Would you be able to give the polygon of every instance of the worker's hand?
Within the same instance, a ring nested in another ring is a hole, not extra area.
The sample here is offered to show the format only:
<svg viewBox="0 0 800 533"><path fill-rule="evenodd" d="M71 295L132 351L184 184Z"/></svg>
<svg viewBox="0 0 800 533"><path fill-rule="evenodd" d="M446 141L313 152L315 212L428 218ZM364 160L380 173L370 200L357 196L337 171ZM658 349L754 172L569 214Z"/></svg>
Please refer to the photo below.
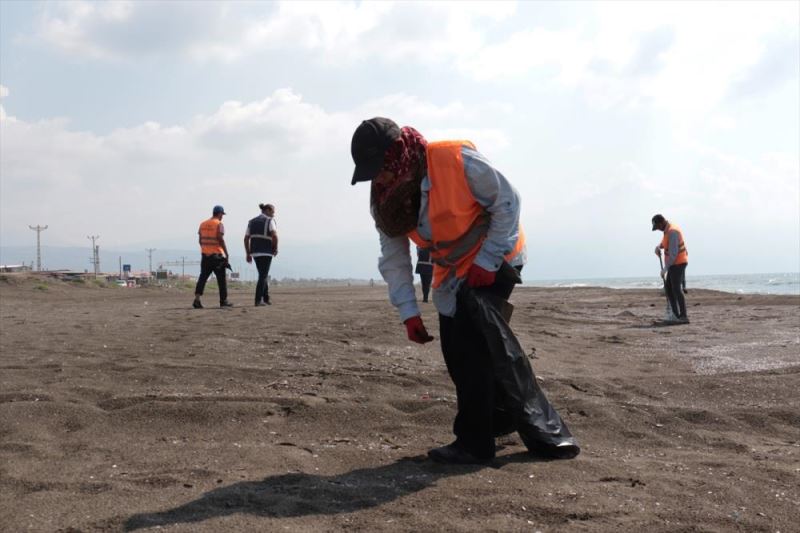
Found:
<svg viewBox="0 0 800 533"><path fill-rule="evenodd" d="M661 249L660 245L655 247L655 254L659 257L661 257Z"/></svg>
<svg viewBox="0 0 800 533"><path fill-rule="evenodd" d="M248 253L246 256L246 262L248 263L252 263L252 258L251 254Z"/></svg>
<svg viewBox="0 0 800 533"><path fill-rule="evenodd" d="M405 320L404 323L406 327L409 340L420 344L424 344L433 340L433 337L429 335L424 325L420 316L414 316Z"/></svg>
<svg viewBox="0 0 800 533"><path fill-rule="evenodd" d="M663 281L664 279L665 281L668 270L667 268L662 268L661 271L661 277Z"/></svg>
<svg viewBox="0 0 800 533"><path fill-rule="evenodd" d="M496 272L489 271L473 263L470 267L467 276L467 285L472 288L474 288L492 285L495 281L496 276Z"/></svg>
<svg viewBox="0 0 800 533"><path fill-rule="evenodd" d="M273 256L277 256L278 255L278 251L277 249L273 251Z"/></svg>

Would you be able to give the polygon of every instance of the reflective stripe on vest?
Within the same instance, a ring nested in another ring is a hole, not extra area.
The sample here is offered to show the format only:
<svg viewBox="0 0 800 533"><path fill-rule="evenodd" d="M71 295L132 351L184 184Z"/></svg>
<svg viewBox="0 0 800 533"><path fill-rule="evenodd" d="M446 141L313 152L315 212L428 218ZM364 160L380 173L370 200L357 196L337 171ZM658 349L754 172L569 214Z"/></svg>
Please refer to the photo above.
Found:
<svg viewBox="0 0 800 533"><path fill-rule="evenodd" d="M431 259L434 264L433 288L438 287L447 277L454 275L458 278L463 278L474 261L488 232L490 221L490 215L474 198L466 178L461 152L462 146L476 149L470 141L445 141L429 143L427 147L427 161L430 190L428 196L428 218L431 230L431 241L424 240L415 229L407 235L419 246L431 252ZM524 244L524 234L519 226L519 235L513 250L505 256L505 260L510 260L522 251Z"/></svg>
<svg viewBox="0 0 800 533"><path fill-rule="evenodd" d="M249 221L248 226L251 250L251 254L273 254L273 238L272 233L269 228L272 220L270 217L259 215Z"/></svg>
<svg viewBox="0 0 800 533"><path fill-rule="evenodd" d="M224 254L224 250L219 242L218 233L221 221L215 218L211 218L201 223L199 230L201 250L203 255Z"/></svg>
<svg viewBox="0 0 800 533"><path fill-rule="evenodd" d="M665 255L669 258L669 237L671 232L676 232L678 235L679 247L677 256L675 260L672 264L677 265L688 263L688 252L686 248L682 232L678 226L670 223L664 232L662 240L661 246L665 251Z"/></svg>

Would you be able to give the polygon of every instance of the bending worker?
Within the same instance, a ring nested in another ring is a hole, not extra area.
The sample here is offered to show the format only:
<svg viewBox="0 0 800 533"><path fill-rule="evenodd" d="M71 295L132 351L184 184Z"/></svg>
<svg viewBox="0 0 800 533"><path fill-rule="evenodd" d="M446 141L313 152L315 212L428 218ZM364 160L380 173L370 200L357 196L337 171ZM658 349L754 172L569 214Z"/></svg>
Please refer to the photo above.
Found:
<svg viewBox="0 0 800 533"><path fill-rule="evenodd" d="M371 181L371 212L377 226L381 248L379 268L388 285L390 301L397 308L411 341L423 344L432 340L423 323L415 295L409 240L431 252L433 268L433 301L439 313L441 345L448 372L456 387L457 413L453 428L456 439L451 444L428 451L429 458L442 463L485 463L495 456L495 437L516 430L531 453L556 458L573 458L580 450L568 429L539 388L527 358L507 322L508 298L520 277L514 267L525 263L524 237L519 226L520 199L514 187L467 141L428 142L414 127L400 127L390 119L379 117L363 121L354 132L350 151L356 166L351 183Z"/></svg>
<svg viewBox="0 0 800 533"><path fill-rule="evenodd" d="M202 255L201 262L201 272L196 285L193 308L202 308L201 297L204 291L205 285L212 272L216 275L219 291L220 307L232 307L231 303L227 301L226 269L229 265L228 260L229 256L224 239L224 227L221 220L225 214L223 206L217 205L212 209L212 217L204 221L200 225L198 232Z"/></svg>
<svg viewBox="0 0 800 533"><path fill-rule="evenodd" d="M262 213L249 221L244 240L247 263L255 261L258 272L258 279L255 291L255 306L272 305L269 294L268 279L269 271L273 257L278 254L278 238L274 216L275 210L273 204L259 204Z"/></svg>
<svg viewBox="0 0 800 533"><path fill-rule="evenodd" d="M669 222L660 214L656 214L652 219L652 231L659 230L663 232L662 241L655 248L655 254L661 258L661 250L665 250L665 257L660 277L665 280L665 292L676 323L689 323L683 289L685 285L685 273L688 262L688 254L682 232L679 227Z"/></svg>
<svg viewBox="0 0 800 533"><path fill-rule="evenodd" d="M430 258L430 250L417 246L417 259L415 271L420 277L421 286L423 297L423 302L427 303L433 275L433 264Z"/></svg>

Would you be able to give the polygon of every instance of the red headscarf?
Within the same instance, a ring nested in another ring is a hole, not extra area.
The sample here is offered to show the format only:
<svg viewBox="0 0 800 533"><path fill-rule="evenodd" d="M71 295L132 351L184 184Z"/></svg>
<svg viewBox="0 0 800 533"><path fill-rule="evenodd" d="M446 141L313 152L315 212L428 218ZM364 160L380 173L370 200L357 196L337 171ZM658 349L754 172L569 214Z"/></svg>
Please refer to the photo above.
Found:
<svg viewBox="0 0 800 533"><path fill-rule="evenodd" d="M389 181L377 179L372 181L371 192L371 203L373 215L378 225L387 235L392 236L406 233L416 226L419 208L420 194L419 181L425 170L427 140L413 127L406 126L401 129L400 142L393 143L386 153L384 159L383 170L391 171L395 176Z"/></svg>
<svg viewBox="0 0 800 533"><path fill-rule="evenodd" d="M425 153L427 142L425 138L413 127L406 126L401 129L401 143L396 142L392 144L385 154L384 161L383 170L391 171L397 176L405 176L412 168L416 167L420 160L425 157Z"/></svg>

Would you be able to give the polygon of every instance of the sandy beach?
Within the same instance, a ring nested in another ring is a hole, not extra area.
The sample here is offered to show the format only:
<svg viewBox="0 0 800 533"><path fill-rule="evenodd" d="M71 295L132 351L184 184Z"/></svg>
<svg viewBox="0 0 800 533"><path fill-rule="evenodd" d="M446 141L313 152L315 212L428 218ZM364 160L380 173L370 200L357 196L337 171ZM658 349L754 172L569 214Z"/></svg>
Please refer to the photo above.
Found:
<svg viewBox="0 0 800 533"><path fill-rule="evenodd" d="M233 309L215 308L216 294L206 293L204 310L191 310L192 289L108 287L6 275L0 278L0 525L3 531L403 531L755 531L788 533L800 527L800 297L743 295L691 289L688 298L690 325L665 327L655 323L664 313L664 298L655 290L517 288L511 300L516 307L512 323L545 391L580 443L584 452L572 461L546 461L529 456L516 434L498 439L497 460L486 466L446 467L426 460L427 449L450 442L455 395L436 342L421 347L409 342L383 287L273 287L271 307L253 308L250 288L232 290ZM439 342L434 307L426 303L423 316Z"/></svg>

